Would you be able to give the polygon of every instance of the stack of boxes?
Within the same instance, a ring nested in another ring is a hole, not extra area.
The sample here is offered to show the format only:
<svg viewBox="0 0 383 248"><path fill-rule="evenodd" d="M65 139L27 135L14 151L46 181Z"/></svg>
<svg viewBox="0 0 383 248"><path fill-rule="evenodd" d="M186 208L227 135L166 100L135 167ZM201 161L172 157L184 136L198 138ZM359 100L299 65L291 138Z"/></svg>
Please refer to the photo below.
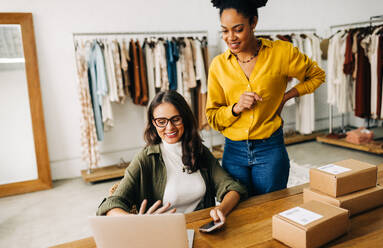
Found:
<svg viewBox="0 0 383 248"><path fill-rule="evenodd" d="M349 210L351 216L378 206L383 205L383 187L377 184L377 167L373 165L355 160L352 159L346 160L314 169L310 169L310 188L304 188L304 202L312 201L313 200L320 201Z"/></svg>
<svg viewBox="0 0 383 248"><path fill-rule="evenodd" d="M377 183L377 167L373 165L355 160L350 159L338 162L317 168L310 169L310 188L304 188L304 203L300 207L293 208L273 216L272 231L272 237L292 247L298 247L307 248L318 247L338 237L347 232L349 221L349 216L383 205L383 187L375 184Z"/></svg>

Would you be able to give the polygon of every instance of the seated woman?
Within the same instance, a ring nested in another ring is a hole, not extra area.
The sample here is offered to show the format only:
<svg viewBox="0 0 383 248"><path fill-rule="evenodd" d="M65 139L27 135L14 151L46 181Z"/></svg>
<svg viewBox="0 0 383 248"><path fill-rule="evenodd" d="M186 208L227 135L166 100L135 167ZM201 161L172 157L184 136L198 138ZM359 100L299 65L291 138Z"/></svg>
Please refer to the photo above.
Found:
<svg viewBox="0 0 383 248"><path fill-rule="evenodd" d="M221 204L209 212L214 221L220 221L225 222L225 217L237 204L239 200L247 197L246 188L236 181L222 168L217 160L203 144L197 129L197 124L189 106L183 97L175 91L165 91L157 94L149 106L148 115L148 123L144 135L147 145L141 152L137 154L126 170L125 175L114 193L103 201L99 207L97 215L127 215L133 205L140 206L139 214L149 214L170 212L187 213L201 209L215 206L215 195ZM146 211L147 205L152 206Z"/></svg>

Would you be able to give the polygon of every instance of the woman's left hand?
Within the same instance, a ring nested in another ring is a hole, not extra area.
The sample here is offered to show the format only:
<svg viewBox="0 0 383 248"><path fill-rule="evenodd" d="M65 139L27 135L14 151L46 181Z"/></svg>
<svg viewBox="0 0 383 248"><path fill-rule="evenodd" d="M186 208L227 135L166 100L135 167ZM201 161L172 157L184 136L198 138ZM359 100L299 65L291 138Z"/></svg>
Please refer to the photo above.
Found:
<svg viewBox="0 0 383 248"><path fill-rule="evenodd" d="M226 219L225 215L224 215L222 210L218 207L213 208L210 212L210 215L215 222L220 222L225 223Z"/></svg>

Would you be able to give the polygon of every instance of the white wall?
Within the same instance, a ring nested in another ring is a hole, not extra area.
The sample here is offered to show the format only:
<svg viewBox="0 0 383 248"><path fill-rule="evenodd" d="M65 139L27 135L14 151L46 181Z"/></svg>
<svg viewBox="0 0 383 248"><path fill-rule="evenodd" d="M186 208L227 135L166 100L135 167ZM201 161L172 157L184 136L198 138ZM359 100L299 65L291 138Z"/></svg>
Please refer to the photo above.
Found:
<svg viewBox="0 0 383 248"><path fill-rule="evenodd" d="M79 126L80 110L78 98L72 32L122 32L204 30L209 31L209 42L213 53L218 41L219 20L217 10L213 8L208 0L181 1L177 0L147 0L143 1L121 0L106 1L96 0L68 1L29 0L6 0L1 3L1 12L33 12L44 110L52 172L53 179L76 176L80 175L80 170L86 167L81 161L80 132ZM270 0L268 6L260 10L260 19L258 28L266 29L293 28L316 28L319 34L324 36L329 34L328 26L336 24L367 20L370 16L380 14L383 7L383 1L379 0L360 1L356 0L324 0L320 1L304 0ZM116 119L116 126L113 131L107 134L105 140L101 146L103 165L117 162L120 157L130 160L134 154L143 144L142 136L144 108L133 105L129 102L127 106L118 106L114 108ZM215 143L222 141L222 137L215 135Z"/></svg>

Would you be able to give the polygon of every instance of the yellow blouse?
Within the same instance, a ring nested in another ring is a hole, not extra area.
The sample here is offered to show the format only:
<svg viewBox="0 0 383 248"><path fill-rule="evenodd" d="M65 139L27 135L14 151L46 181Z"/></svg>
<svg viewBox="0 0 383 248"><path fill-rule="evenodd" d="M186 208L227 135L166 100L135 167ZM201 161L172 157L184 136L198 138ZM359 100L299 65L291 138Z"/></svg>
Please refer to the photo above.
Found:
<svg viewBox="0 0 383 248"><path fill-rule="evenodd" d="M261 39L262 43L255 66L248 80L235 57L231 53L229 49L224 53L215 57L212 62L209 69L208 84L208 96L206 108L206 113L209 124L216 130L221 132L226 137L235 141L251 139L264 139L269 137L282 125L282 119L275 114L285 94L287 82L289 77L295 77L301 82L295 86L300 96L309 93L311 93L323 83L325 79L325 72L318 65L290 43L285 41L272 41L265 39ZM262 97L262 102L258 102L252 110L245 110L238 116L232 115L232 108L234 104L238 102L241 94L246 91L251 91L255 92Z"/></svg>

